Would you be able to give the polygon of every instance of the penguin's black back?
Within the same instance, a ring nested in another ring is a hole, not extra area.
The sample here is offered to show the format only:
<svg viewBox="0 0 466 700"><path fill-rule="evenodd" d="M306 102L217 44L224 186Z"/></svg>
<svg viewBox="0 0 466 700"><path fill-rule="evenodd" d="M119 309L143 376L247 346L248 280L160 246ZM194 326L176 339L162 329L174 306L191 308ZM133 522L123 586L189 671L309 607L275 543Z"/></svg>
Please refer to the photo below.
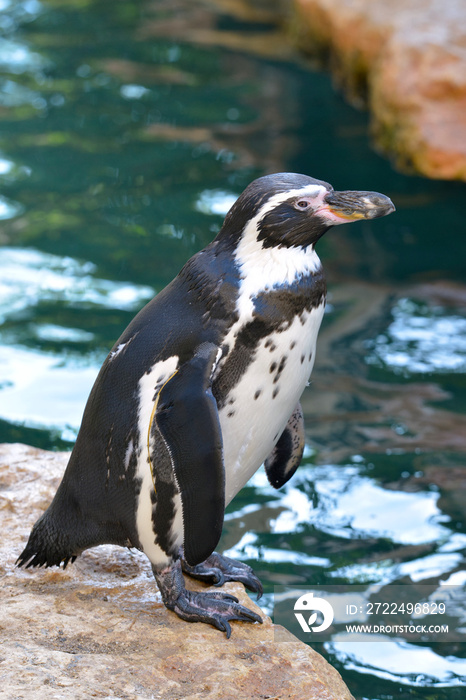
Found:
<svg viewBox="0 0 466 700"><path fill-rule="evenodd" d="M49 508L35 524L26 547L18 559L18 565L36 566L65 564L87 548L106 543L139 547L135 518L138 494L138 484L135 478L140 437L137 427L138 399L138 384L142 376L150 371L155 363L177 354L181 363L192 356L196 347L205 342L220 344L226 330L235 320L235 289L240 282L229 255L220 251L215 242L189 260L175 279L138 313L115 344L101 368L87 402L78 436L62 481ZM131 441L133 447L128 463L124 465L125 452Z"/></svg>

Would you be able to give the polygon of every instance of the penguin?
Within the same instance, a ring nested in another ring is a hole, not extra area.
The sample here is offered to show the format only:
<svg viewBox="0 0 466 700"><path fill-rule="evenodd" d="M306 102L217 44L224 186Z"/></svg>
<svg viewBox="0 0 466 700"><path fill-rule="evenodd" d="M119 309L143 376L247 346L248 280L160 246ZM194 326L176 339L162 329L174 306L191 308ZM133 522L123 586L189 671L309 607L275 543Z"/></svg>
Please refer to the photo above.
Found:
<svg viewBox="0 0 466 700"><path fill-rule="evenodd" d="M177 277L138 313L109 352L88 398L76 443L53 501L34 526L17 564L26 567L66 565L86 549L106 543L142 550L148 558L165 606L184 620L208 623L230 636L232 620L262 623L261 617L238 602L237 598L222 591L195 592L186 588L183 574L220 586L226 581L239 581L260 596L263 588L251 567L214 552L222 531L225 507L263 463L271 485L278 489L290 479L301 462L304 445L304 420L299 400L314 365L317 336L325 308L326 282L315 244L333 226L357 220L378 218L395 211L389 198L376 192L335 191L329 183L302 174L278 173L254 179L231 207L216 238L186 263Z"/></svg>

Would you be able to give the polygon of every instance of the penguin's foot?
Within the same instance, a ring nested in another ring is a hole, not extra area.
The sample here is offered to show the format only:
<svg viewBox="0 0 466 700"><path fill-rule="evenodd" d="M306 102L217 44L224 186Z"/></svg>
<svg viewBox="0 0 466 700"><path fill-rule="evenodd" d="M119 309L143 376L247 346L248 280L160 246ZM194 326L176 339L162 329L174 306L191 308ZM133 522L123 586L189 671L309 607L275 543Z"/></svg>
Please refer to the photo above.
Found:
<svg viewBox="0 0 466 700"><path fill-rule="evenodd" d="M191 566L186 562L181 549L181 565L184 572L196 579L213 583L216 586L221 586L227 581L235 581L240 582L251 591L257 593L258 600L262 596L263 590L261 582L251 567L243 563L214 552L203 562L195 566Z"/></svg>
<svg viewBox="0 0 466 700"><path fill-rule="evenodd" d="M257 622L262 623L262 619L256 613L241 605L236 597L220 591L196 592L188 590L185 587L180 559L171 566L159 572L153 566L153 572L162 596L163 601L167 608L175 612L181 619L192 622L203 622L209 624L226 633L228 639L231 634L231 628L229 621L236 620L246 622Z"/></svg>

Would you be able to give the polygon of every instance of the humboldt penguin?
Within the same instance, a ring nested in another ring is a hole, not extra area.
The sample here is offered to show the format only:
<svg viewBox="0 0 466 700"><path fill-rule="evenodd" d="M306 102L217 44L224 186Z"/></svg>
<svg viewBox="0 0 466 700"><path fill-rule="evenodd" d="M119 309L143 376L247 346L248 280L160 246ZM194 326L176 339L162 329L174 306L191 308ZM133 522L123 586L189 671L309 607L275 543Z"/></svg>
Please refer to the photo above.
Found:
<svg viewBox="0 0 466 700"><path fill-rule="evenodd" d="M259 616L240 604L234 596L218 591L195 592L186 588L183 573L218 586L227 581L239 581L260 595L262 585L249 566L216 553L227 505L263 463L270 483L278 489L289 480L301 462L304 444L303 416L299 401L314 364L317 336L324 312L326 289L324 274L314 246L330 227L352 221L382 217L395 210L391 200L382 194L364 191L335 191L329 183L301 174L281 173L262 177L252 182L231 207L215 240L188 261L175 279L138 313L111 350L98 375L87 402L80 430L62 481L49 508L34 525L27 544L17 561L20 566L65 565L88 548L107 543L136 548L147 554L164 604L184 620L207 622L230 636L230 621L262 622Z"/></svg>

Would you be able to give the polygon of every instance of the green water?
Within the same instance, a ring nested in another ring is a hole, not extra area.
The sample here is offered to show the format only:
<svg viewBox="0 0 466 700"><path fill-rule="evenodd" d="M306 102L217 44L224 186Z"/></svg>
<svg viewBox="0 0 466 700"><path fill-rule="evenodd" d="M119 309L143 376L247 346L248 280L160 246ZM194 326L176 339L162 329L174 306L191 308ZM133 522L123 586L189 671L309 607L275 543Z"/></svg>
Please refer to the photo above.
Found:
<svg viewBox="0 0 466 700"><path fill-rule="evenodd" d="M328 274L330 296L311 385L303 398L309 442L303 466L282 492L273 491L260 471L228 509L221 548L253 565L265 584L264 609L271 612L274 586L334 583L465 582L466 323L464 273L466 254L464 184L435 182L399 174L369 146L367 117L345 104L324 74L311 71L299 57L280 58L286 39L277 40L272 22L233 18L198 0L170 2L0 1L0 441L20 441L50 449L71 448L87 395L108 349L138 309L175 275L186 260L213 238L231 202L254 177L273 171L300 171L331 182L337 189L374 189L392 197L398 213L382 220L337 228L320 241L319 252ZM358 699L460 700L466 675L464 645L387 642L349 647L337 642L323 649Z"/></svg>

